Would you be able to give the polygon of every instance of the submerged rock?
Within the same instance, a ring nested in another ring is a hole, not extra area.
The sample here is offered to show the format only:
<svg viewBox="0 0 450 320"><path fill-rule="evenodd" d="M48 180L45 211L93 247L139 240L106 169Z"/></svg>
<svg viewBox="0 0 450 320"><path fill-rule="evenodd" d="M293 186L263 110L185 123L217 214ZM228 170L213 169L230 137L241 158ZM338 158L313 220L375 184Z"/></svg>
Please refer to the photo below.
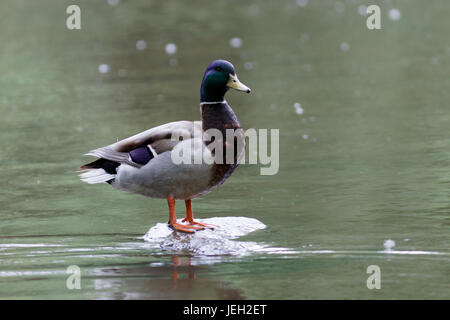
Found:
<svg viewBox="0 0 450 320"><path fill-rule="evenodd" d="M215 229L205 229L192 234L183 233L174 231L165 223L159 223L154 226L144 235L143 239L148 242L155 243L159 243L162 249L178 252L183 252L196 255L246 255L256 251L260 251L268 246L254 242L234 241L234 239L244 236L257 230L261 230L267 228L264 224L256 219L243 217L217 217L206 219L196 219L196 221L208 224L217 225ZM181 222L181 218L178 222Z"/></svg>

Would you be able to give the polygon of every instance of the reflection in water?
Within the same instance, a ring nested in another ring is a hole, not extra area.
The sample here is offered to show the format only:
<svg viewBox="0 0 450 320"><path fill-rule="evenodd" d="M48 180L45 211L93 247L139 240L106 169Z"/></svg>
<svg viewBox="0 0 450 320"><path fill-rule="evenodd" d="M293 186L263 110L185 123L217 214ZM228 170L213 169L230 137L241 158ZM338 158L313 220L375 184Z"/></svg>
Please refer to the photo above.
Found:
<svg viewBox="0 0 450 320"><path fill-rule="evenodd" d="M208 271L207 267L191 264L191 260L190 256L170 255L171 261L166 263L162 262L141 266L121 268L98 268L94 269L89 273L88 277L93 277L93 289L95 289L95 296L92 298L101 299L243 299L241 291L233 288L229 282L222 281L218 280L214 277L207 276Z"/></svg>
<svg viewBox="0 0 450 320"><path fill-rule="evenodd" d="M176 288L177 286L177 281L179 277L178 270L177 272L177 267L184 263L180 261L180 257L176 255L172 255L172 262L173 266L172 273L173 287ZM188 279L195 279L195 269L191 267L191 261L189 256L188 258L187 265L189 266L188 271Z"/></svg>
<svg viewBox="0 0 450 320"><path fill-rule="evenodd" d="M161 243L143 241L135 236L122 236L119 241L112 245L117 235L90 237L86 236L78 237L72 235L68 237L39 237L40 242L34 243L27 237L7 238L12 242L0 244L0 288L9 288L0 292L0 298L31 297L37 294L44 298L72 299L76 298L101 299L234 299L249 298L248 293L239 285L243 279L251 279L262 273L267 275L265 286L272 282L277 282L280 276L279 266L283 266L286 270L301 270L306 274L290 278L289 272L282 275L290 280L285 283L286 289L305 297L311 297L308 291L298 291L299 285L304 285L305 281L313 281L315 286L329 286L329 281L338 280L346 274L348 265L356 265L355 274L368 267L364 261L381 265L386 275L390 273L386 262L395 262L402 265L415 265L414 274L418 268L427 267L432 260L439 268L429 275L445 271L450 255L444 251L426 251L414 250L405 244L410 242L398 243L395 250L384 247L382 242L376 250L349 250L310 246L293 250L281 248L265 247L260 242L255 251L244 250L249 255L208 255L174 252L160 247ZM70 265L78 265L82 271L81 290L64 290L67 277L66 269ZM262 292L255 282L253 295L257 295L261 298L283 298L284 292L275 290ZM176 242L189 243L190 239L175 233L168 236ZM62 288L58 296L54 296L52 287ZM361 279L357 277L352 280L357 289ZM241 239L235 242L240 243L248 249L248 243ZM81 245L80 241L91 243ZM318 276L311 279L310 274ZM21 283L21 286L11 284ZM321 297L314 293L314 297ZM408 274L403 272L402 277Z"/></svg>

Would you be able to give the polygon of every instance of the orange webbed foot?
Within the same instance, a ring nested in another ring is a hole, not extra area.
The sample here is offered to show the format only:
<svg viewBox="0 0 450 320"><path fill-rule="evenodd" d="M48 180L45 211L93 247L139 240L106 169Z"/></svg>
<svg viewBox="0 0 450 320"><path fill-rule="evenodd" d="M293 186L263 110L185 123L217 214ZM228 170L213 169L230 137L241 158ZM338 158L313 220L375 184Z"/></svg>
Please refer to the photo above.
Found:
<svg viewBox="0 0 450 320"><path fill-rule="evenodd" d="M178 231L188 233L194 233L199 230L203 230L205 228L200 227L196 227L191 225L185 225L178 223L169 224L169 228L170 227L176 231Z"/></svg>
<svg viewBox="0 0 450 320"><path fill-rule="evenodd" d="M202 227L202 229L206 228L211 229L217 228L218 226L210 224L197 222L195 221L194 220L192 208L192 203L191 199L187 199L186 201L185 199L186 209L186 217L181 221L184 222L188 222L188 225L191 227L196 228L198 227L192 227L195 225Z"/></svg>
<svg viewBox="0 0 450 320"><path fill-rule="evenodd" d="M192 226L196 225L200 226L204 228L213 229L218 228L218 226L216 225L204 223L197 222L193 220L187 219L189 218L185 218L181 221L183 222L187 222Z"/></svg>

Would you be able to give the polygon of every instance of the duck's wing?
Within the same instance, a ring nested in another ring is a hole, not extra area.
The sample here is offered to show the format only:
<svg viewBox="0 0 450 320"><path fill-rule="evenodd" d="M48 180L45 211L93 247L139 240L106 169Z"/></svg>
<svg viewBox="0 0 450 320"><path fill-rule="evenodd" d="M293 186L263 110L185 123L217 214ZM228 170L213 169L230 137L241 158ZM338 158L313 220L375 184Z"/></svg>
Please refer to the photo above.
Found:
<svg viewBox="0 0 450 320"><path fill-rule="evenodd" d="M202 132L202 121L177 121L155 127L142 132L107 146L92 150L85 154L112 161L119 164L128 164L136 167L140 167L148 162L152 158L161 153L172 150L181 140L174 140L173 137L191 137ZM80 168L81 170L92 169L91 163Z"/></svg>

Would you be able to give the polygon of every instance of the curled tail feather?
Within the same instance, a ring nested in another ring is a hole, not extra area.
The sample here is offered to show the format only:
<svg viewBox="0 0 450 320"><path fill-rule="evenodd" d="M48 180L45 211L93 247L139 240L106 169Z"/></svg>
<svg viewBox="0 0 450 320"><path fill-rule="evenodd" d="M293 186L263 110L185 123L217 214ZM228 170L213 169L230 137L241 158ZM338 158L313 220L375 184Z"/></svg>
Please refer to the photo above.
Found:
<svg viewBox="0 0 450 320"><path fill-rule="evenodd" d="M83 173L79 174L81 180L87 183L91 184L104 183L108 183L114 180L117 172L117 167L121 165L116 162L101 158L95 161L88 164L82 166L79 171Z"/></svg>
<svg viewBox="0 0 450 320"><path fill-rule="evenodd" d="M99 168L100 169L84 169L88 171L86 171L80 174L79 176L82 181L91 184L103 183L107 183L115 179L115 175L108 173L103 169Z"/></svg>
<svg viewBox="0 0 450 320"><path fill-rule="evenodd" d="M81 180L90 184L103 183L109 183L114 180L117 173L117 168L122 164L127 164L138 168L143 165L133 161L129 153L120 152L116 151L109 147L103 147L98 149L93 150L86 154L87 155L98 157L97 160L82 166L79 170Z"/></svg>

